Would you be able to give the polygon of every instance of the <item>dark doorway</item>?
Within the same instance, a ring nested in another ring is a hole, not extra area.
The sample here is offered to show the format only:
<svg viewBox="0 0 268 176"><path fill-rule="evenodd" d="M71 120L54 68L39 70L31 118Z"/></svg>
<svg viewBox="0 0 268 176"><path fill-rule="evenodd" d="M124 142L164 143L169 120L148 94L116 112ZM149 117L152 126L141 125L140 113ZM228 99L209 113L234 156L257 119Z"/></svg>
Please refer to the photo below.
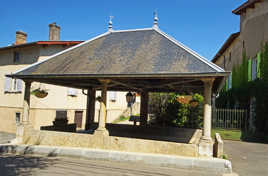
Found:
<svg viewBox="0 0 268 176"><path fill-rule="evenodd" d="M80 128L82 127L82 123L83 111L75 111L75 116L74 121L79 129Z"/></svg>

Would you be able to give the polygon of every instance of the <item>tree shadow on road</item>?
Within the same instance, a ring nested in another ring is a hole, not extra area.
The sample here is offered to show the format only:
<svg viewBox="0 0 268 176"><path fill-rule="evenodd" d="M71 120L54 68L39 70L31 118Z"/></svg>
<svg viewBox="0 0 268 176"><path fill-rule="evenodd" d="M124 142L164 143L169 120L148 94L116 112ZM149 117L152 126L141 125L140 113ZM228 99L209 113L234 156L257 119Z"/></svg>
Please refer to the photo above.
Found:
<svg viewBox="0 0 268 176"><path fill-rule="evenodd" d="M44 169L54 164L58 160L55 158L49 158L36 156L16 155L4 154L0 154L0 175L7 176L27 176L31 175L35 172L40 169Z"/></svg>

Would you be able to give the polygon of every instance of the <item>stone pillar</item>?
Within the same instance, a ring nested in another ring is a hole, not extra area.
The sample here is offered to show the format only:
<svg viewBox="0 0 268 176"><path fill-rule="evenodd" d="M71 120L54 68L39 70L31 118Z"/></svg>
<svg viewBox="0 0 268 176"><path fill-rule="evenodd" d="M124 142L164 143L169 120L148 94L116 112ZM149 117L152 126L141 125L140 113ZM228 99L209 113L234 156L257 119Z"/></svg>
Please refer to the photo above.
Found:
<svg viewBox="0 0 268 176"><path fill-rule="evenodd" d="M102 82L102 86L101 97L102 95L100 102L100 111L99 115L98 126L97 130L95 130L94 134L99 135L104 135L108 136L109 134L109 133L106 128L106 120L107 116L106 111L106 106L107 90L107 86L109 82L109 80L100 80L101 84Z"/></svg>
<svg viewBox="0 0 268 176"><path fill-rule="evenodd" d="M91 88L87 90L87 105L86 116L86 120L85 129L88 130L89 130L91 125L94 123L95 113L95 106L96 94L96 90Z"/></svg>
<svg viewBox="0 0 268 176"><path fill-rule="evenodd" d="M140 107L141 105L140 110L140 124L141 126L145 126L147 125L148 111L148 91L144 90L141 93L141 103Z"/></svg>
<svg viewBox="0 0 268 176"><path fill-rule="evenodd" d="M207 78L202 80L204 83L204 103L203 122L203 134L200 141L199 146L199 155L202 156L212 156L213 154L213 144L211 136L211 124L212 108L211 104L212 89L214 78Z"/></svg>
<svg viewBox="0 0 268 176"><path fill-rule="evenodd" d="M25 134L26 130L28 130L28 131L33 129L30 123L29 115L30 107L30 94L31 82L25 81L24 101L23 102L23 114L22 123L17 126L16 133L16 139L13 140L12 143L16 143L17 144L23 143L23 138Z"/></svg>
<svg viewBox="0 0 268 176"><path fill-rule="evenodd" d="M103 86L101 92L103 107L104 107L103 110L104 112L102 113L105 113L104 120L104 124L108 123L107 122L107 108L106 110L107 106L107 86L109 82L109 80L105 80L102 82ZM102 107L102 104L101 105Z"/></svg>
<svg viewBox="0 0 268 176"><path fill-rule="evenodd" d="M202 139L209 140L211 140L211 123L212 117L211 119L212 113L212 108L211 104L212 104L211 100L212 94L212 88L214 79L205 79L204 81L203 79L204 85L204 109L203 120L204 127Z"/></svg>
<svg viewBox="0 0 268 176"><path fill-rule="evenodd" d="M29 119L30 103L30 94L31 82L25 81L25 88L24 95L23 110L23 121L22 119L23 124L29 124Z"/></svg>

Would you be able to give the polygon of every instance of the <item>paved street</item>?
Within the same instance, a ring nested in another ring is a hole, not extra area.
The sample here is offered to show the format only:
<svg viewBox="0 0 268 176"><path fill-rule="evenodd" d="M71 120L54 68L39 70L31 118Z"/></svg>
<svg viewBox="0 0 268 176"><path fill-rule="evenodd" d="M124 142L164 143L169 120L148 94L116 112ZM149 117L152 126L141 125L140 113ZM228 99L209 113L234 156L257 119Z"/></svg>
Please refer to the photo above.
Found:
<svg viewBox="0 0 268 176"><path fill-rule="evenodd" d="M11 140L15 138L15 134L3 132L0 132L0 144L2 144L6 143Z"/></svg>
<svg viewBox="0 0 268 176"><path fill-rule="evenodd" d="M236 141L224 141L224 150L227 155L228 155L228 159L232 161L233 171L237 173L241 176L264 176L268 175L268 144L253 143Z"/></svg>
<svg viewBox="0 0 268 176"><path fill-rule="evenodd" d="M203 170L202 171L198 171L190 169L181 169L162 167L158 167L141 164L133 163L124 163L104 161L97 161L81 159L60 157L50 157L30 156L8 155L0 155L0 175L7 176L27 176L31 175L46 176L57 176L62 175L69 176L73 175L78 176L85 176L83 175L92 176L146 176L152 176L156 175L165 176L212 176L219 175L221 174L210 173Z"/></svg>

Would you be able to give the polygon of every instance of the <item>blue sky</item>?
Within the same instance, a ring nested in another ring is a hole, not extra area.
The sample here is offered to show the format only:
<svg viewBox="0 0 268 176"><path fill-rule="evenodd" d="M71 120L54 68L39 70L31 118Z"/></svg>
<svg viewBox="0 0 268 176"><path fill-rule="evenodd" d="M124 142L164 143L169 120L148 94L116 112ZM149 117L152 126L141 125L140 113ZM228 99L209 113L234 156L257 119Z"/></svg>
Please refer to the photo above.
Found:
<svg viewBox="0 0 268 176"><path fill-rule="evenodd" d="M205 57L211 60L221 46L230 34L239 31L239 16L232 14L232 10L242 4L246 0L219 0L215 1L211 0L147 0L89 0L47 0L43 1L33 0L2 0L0 6L0 47L4 47L15 42L15 32L20 29L28 34L27 42L42 40L48 40L48 24L54 22L61 26L61 40L86 40L107 31L109 16L114 16L113 25L113 29L127 29L151 27L153 23L153 11L157 9L159 20L159 25L160 29Z"/></svg>

